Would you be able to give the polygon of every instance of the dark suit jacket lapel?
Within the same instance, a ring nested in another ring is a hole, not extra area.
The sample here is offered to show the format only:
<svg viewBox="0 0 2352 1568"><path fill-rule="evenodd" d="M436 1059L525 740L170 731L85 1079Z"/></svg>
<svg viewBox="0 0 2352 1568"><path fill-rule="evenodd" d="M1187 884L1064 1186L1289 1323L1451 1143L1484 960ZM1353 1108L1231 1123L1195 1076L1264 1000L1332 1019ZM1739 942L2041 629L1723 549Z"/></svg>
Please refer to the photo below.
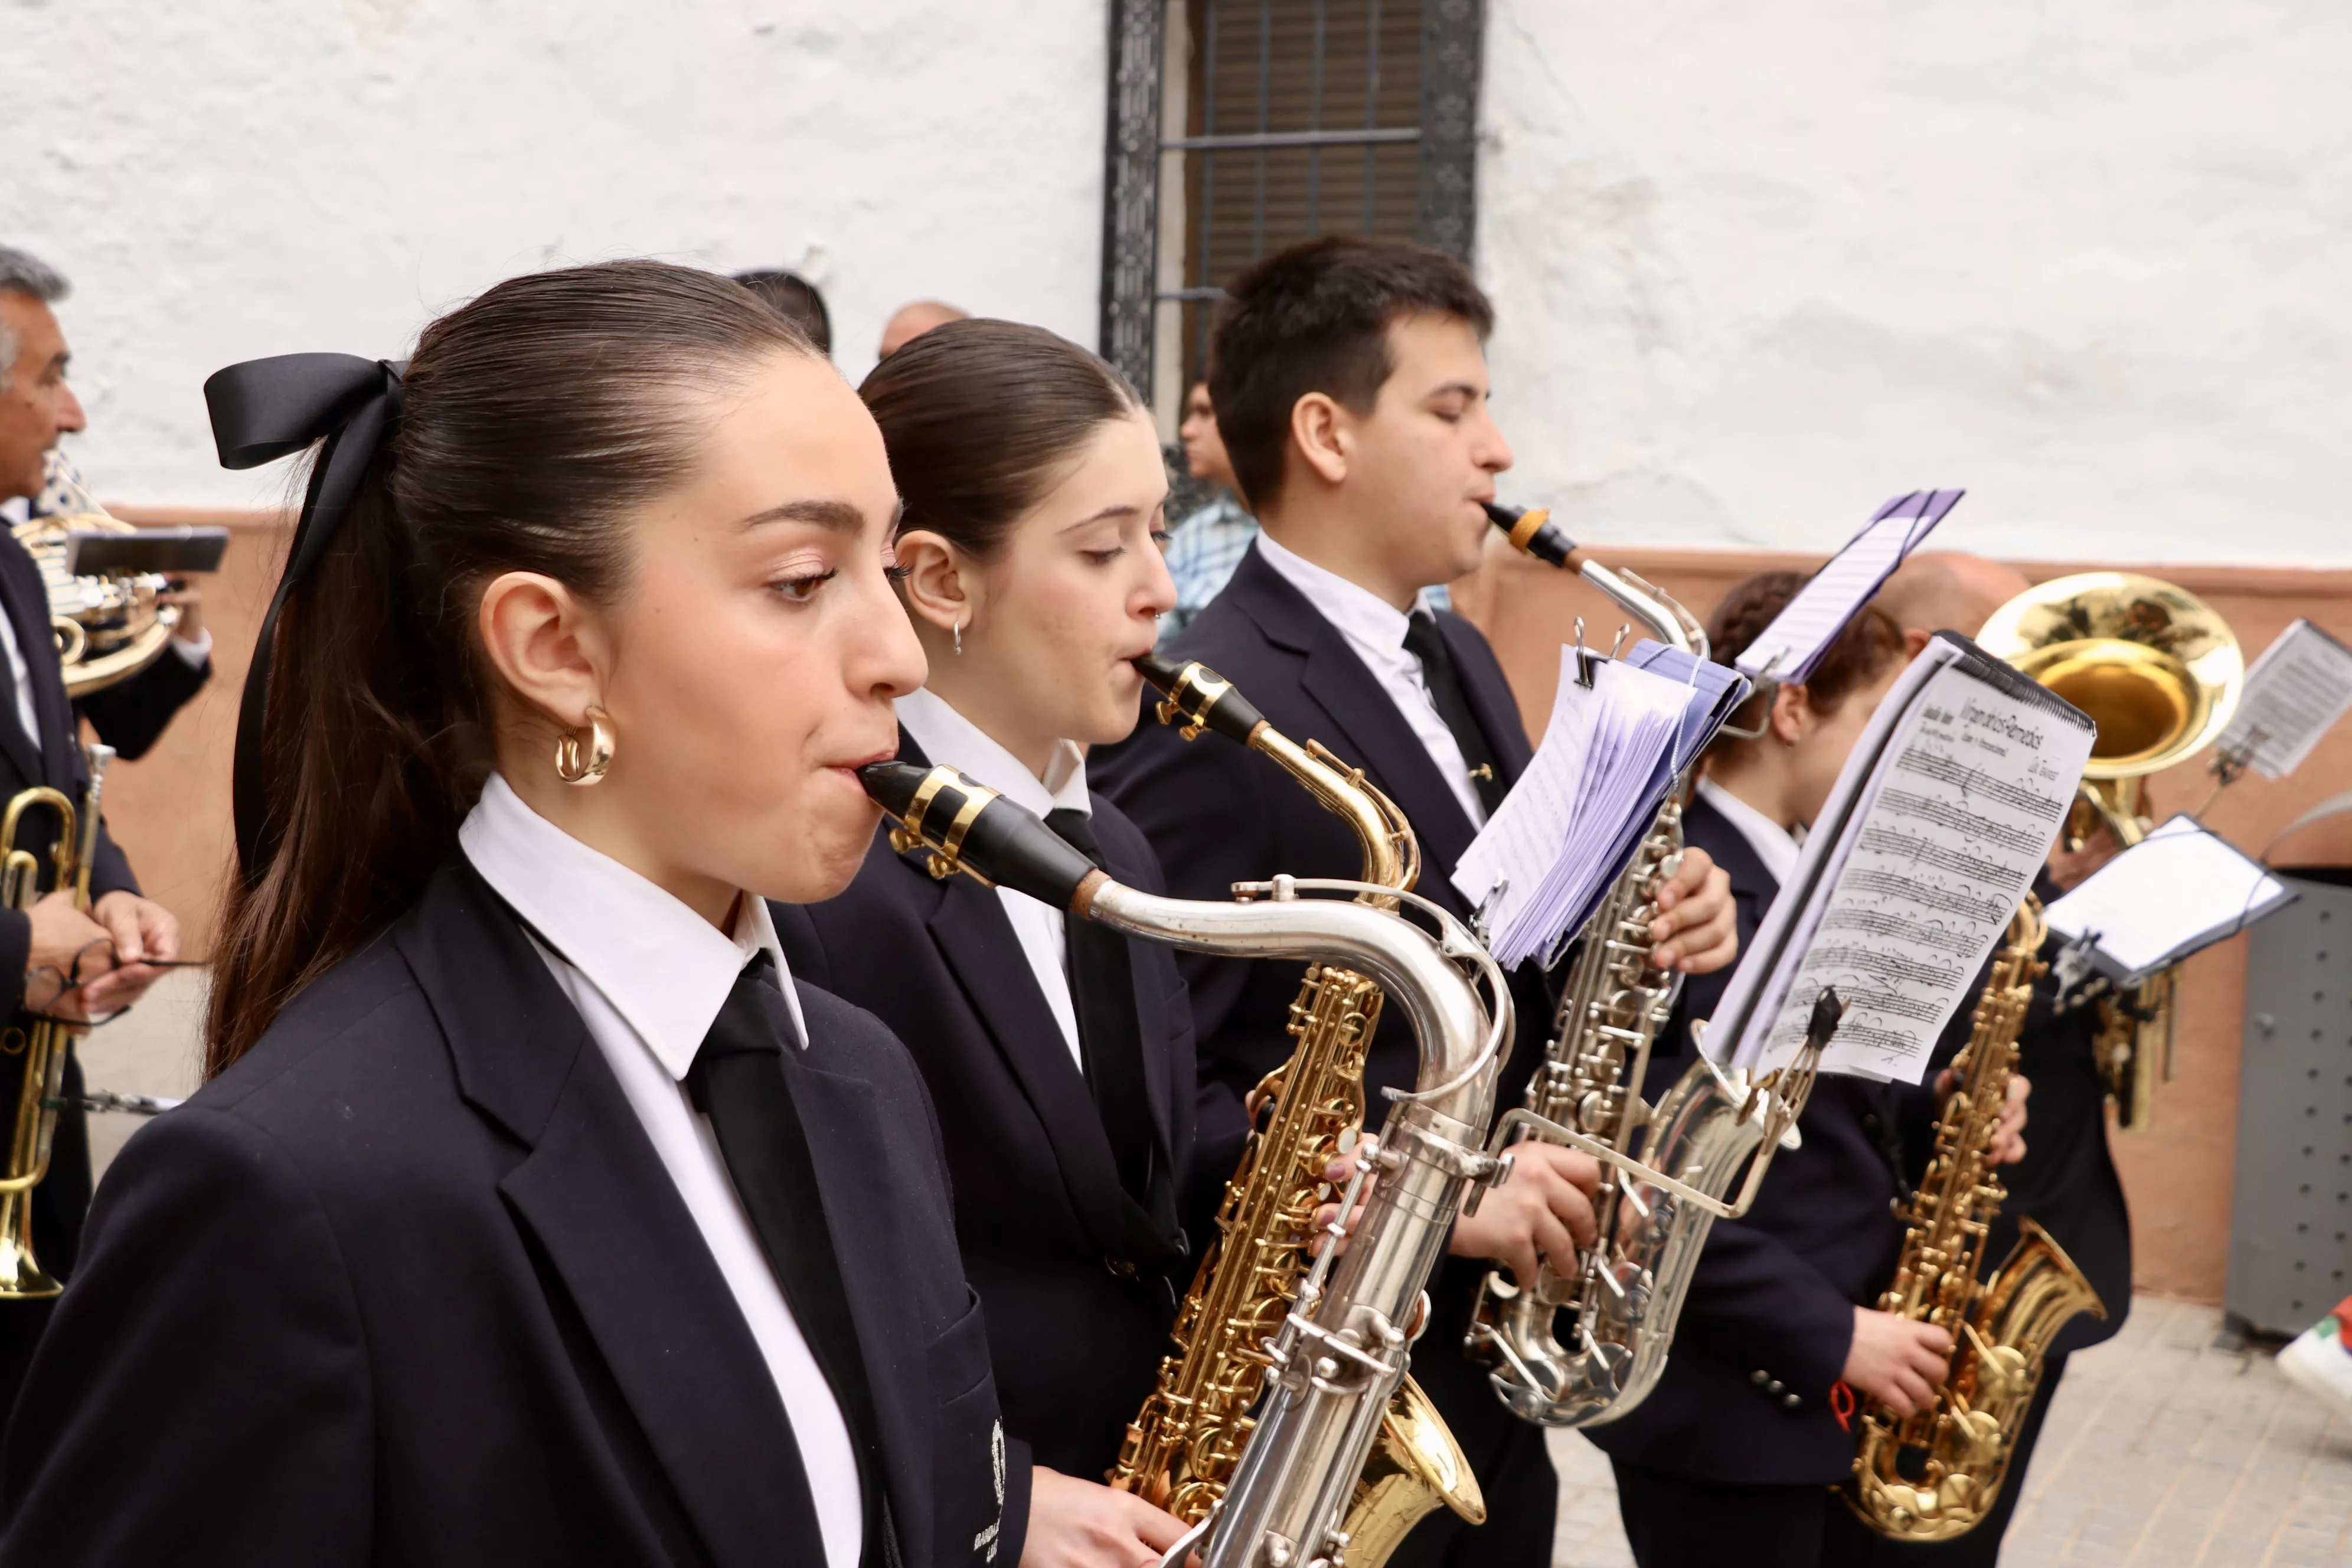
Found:
<svg viewBox="0 0 2352 1568"><path fill-rule="evenodd" d="M445 867L394 936L445 1030L465 1098L531 1151L499 1184L509 1204L551 1259L715 1563L751 1568L802 1542L803 1531L780 1481L795 1461L788 1419L763 1358L692 1217L585 1026L501 901L461 859Z"/></svg>
<svg viewBox="0 0 2352 1568"><path fill-rule="evenodd" d="M11 630L31 678L37 717L47 730L49 726L44 707L43 653L53 666L57 658L45 595L36 600L42 588L37 569L22 550L10 541L6 547L12 555L0 569L0 611L8 615ZM47 774L47 757L35 737L26 737L17 713L12 684L0 684L0 747L26 782L57 784ZM5 683L9 673L0 660L0 683Z"/></svg>
<svg viewBox="0 0 2352 1568"><path fill-rule="evenodd" d="M1312 603L1251 548L1227 590L1268 641L1303 656L1302 689L1332 720L1332 733L1291 736L1296 741L1319 740L1365 771L1404 813L1418 837L1426 867L1419 891L1457 910L1462 905L1446 878L1474 837L1474 828L1444 778L1378 679Z"/></svg>
<svg viewBox="0 0 2352 1568"><path fill-rule="evenodd" d="M1145 961L1149 944L1129 937L1133 963L1138 1026L1147 1091L1158 1151L1163 1167L1171 1166L1173 1147L1173 1110L1171 1104L1170 1027L1171 1024L1161 997L1153 994L1152 982L1155 967ZM1126 864L1118 850L1105 843L1106 870L1116 879L1130 886L1141 886L1144 880L1137 868ZM1104 803L1098 795L1094 798L1098 810Z"/></svg>
<svg viewBox="0 0 2352 1568"><path fill-rule="evenodd" d="M1452 652L1473 716L1486 736L1506 786L1514 784L1532 760L1532 751L1515 698L1491 654L1467 623L1451 615L1437 617L1441 632Z"/></svg>
<svg viewBox="0 0 2352 1568"><path fill-rule="evenodd" d="M1118 1247L1122 1234L1118 1167L1089 1089L1052 1011L1040 993L1027 958L995 891L961 874L939 884L940 900L927 921L928 930L1045 1131L1072 1206L1092 1237L1108 1251ZM919 766L930 765L911 736L901 730L900 758ZM918 851L899 857L907 869L929 881L924 855Z"/></svg>
<svg viewBox="0 0 2352 1568"><path fill-rule="evenodd" d="M826 1054L821 1016L803 987L803 1011L812 1037L806 1052L785 1051L783 1060L795 1110L807 1139L831 1236L853 1311L877 1422L895 1531L900 1543L928 1543L932 1534L929 1428L918 1418L935 1408L936 1392L929 1382L927 1333L918 1317L905 1261L929 1242L919 1240L893 1204L845 1173L873 1168L876 1151L889 1144L874 1087L865 1079L819 1068Z"/></svg>

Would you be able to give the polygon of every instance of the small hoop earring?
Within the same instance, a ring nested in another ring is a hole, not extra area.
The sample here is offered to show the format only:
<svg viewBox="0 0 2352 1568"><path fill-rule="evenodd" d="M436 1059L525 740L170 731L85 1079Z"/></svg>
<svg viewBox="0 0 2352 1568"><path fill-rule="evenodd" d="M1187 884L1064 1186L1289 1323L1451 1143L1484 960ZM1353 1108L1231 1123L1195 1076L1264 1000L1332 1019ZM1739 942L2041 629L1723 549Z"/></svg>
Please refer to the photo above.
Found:
<svg viewBox="0 0 2352 1568"><path fill-rule="evenodd" d="M584 756L579 731L568 729L559 736L556 747L555 768L560 779L569 784L583 786L596 784L604 775L614 755L615 742L609 714L600 707L591 705L585 710L589 733Z"/></svg>
<svg viewBox="0 0 2352 1568"><path fill-rule="evenodd" d="M961 637L963 624L961 618L952 627L953 653L960 657L963 651Z"/></svg>

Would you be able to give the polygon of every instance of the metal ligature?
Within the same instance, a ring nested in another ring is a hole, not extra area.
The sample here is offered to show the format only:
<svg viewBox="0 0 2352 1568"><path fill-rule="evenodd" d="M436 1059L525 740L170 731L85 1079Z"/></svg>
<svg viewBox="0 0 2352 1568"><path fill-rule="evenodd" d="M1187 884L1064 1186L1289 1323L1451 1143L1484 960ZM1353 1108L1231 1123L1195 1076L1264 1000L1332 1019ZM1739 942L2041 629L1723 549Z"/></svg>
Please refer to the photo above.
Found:
<svg viewBox="0 0 2352 1568"><path fill-rule="evenodd" d="M1500 1049L1512 1023L1505 978L1468 931L1415 894L1373 883L1287 879L1238 885L1234 904L1161 898L1115 882L1032 815L950 769L887 763L859 770L868 791L916 841L960 869L1124 932L1192 951L1329 964L1370 978L1408 1019L1420 1049L1415 1089L1398 1093L1380 1135L1362 1143L1356 1173L1289 1306L1265 1327L1265 1390L1221 1498L1162 1561L1180 1563L1196 1549L1207 1568L1367 1568L1385 1554L1378 1542L1353 1537L1347 1523L1381 1479L1366 1477L1429 1310L1424 1291L1465 1192L1502 1177L1507 1166L1481 1150ZM1312 891L1393 898L1432 919L1435 935L1394 910L1305 894Z"/></svg>
<svg viewBox="0 0 2352 1568"><path fill-rule="evenodd" d="M1507 1270L1490 1271L1481 1288L1464 1347L1472 1359L1496 1367L1490 1381L1504 1403L1521 1418L1549 1426L1592 1426L1625 1414L1645 1397L1664 1371L1677 1316L1713 1219L1744 1210L1766 1165L1801 1111L1811 1085L1810 1067L1756 1084L1700 1057L1654 1108L1639 1095L1652 1049L1671 1011L1677 978L1650 970L1656 892L1680 867L1685 777L1676 781L1645 837L1588 923L1540 1067L1531 1079L1512 1135L1578 1146L1606 1158L1595 1207L1601 1237L1571 1279L1540 1264L1536 1283L1523 1289ZM1578 561L1579 574L1644 623L1662 642L1705 659L1708 639L1695 619L1669 595L1636 576ZM1576 549L1542 513L1488 505L1489 515L1522 551L1567 570ZM1748 1187L1738 1205L1721 1203L1737 1174L1753 1161ZM1650 1177L1671 1173L1685 1191L1659 1186ZM1562 1312L1574 1326L1565 1343L1559 1331Z"/></svg>
<svg viewBox="0 0 2352 1568"><path fill-rule="evenodd" d="M1155 1386L1129 1430L1108 1483L1135 1492L1189 1523L1202 1522L1223 1497L1244 1447L1269 1363L1264 1346L1277 1331L1311 1266L1318 1208L1332 1195L1323 1173L1356 1140L1365 1120L1364 1062L1385 998L1376 980L1333 963L1309 965L1289 1015L1294 1055L1259 1083L1249 1102L1259 1117L1217 1214L1216 1231L1171 1330L1177 1352L1163 1360ZM1361 849L1361 904L1391 911L1417 879L1420 854L1409 824L1388 798L1317 742L1301 746L1275 729L1224 680L1202 666L1144 656L1135 665L1163 695L1157 715L1190 740L1211 728L1267 756L1351 828ZM1439 1415L1408 1377L1391 1405L1373 1458L1345 1521L1355 1564L1378 1564L1419 1519L1442 1505L1475 1524L1486 1513L1476 1479Z"/></svg>
<svg viewBox="0 0 2352 1568"><path fill-rule="evenodd" d="M63 1072L72 1046L73 1025L46 1016L0 1030L0 1055L15 1059L20 1076L5 1173L0 1173L0 1300L37 1300L59 1295L62 1284L39 1265L33 1247L32 1221L33 1193L48 1173L53 1136L61 1102ZM88 747L89 780L81 810L64 794L42 785L15 794L0 816L0 845L6 852L0 863L0 899L8 908L27 911L40 896L40 857L15 846L27 812L53 813L58 826L47 857L54 869L56 889L70 889L78 910L90 910L90 883L99 830L104 773L114 752L102 744Z"/></svg>
<svg viewBox="0 0 2352 1568"><path fill-rule="evenodd" d="M2035 1221L2020 1220L2021 1241L1990 1280L1979 1283L1983 1243L2005 1194L1990 1159L2017 1060L2017 1037L2042 964L2038 956L2045 932L2039 902L2030 895L2014 916L1972 1016L1970 1039L1951 1066L1955 1087L1937 1124L1932 1162L1902 1214L1908 1225L1895 1279L1878 1301L1879 1310L1947 1329L1955 1340L1952 1360L1930 1407L1906 1418L1873 1401L1861 1411L1861 1440L1845 1500L1864 1525L1891 1539L1918 1542L1951 1540L1975 1527L1999 1498L2018 1432L2029 1412L2053 1338L2078 1312L2105 1318L2105 1308L2077 1267Z"/></svg>
<svg viewBox="0 0 2352 1568"><path fill-rule="evenodd" d="M2245 672L2242 648L2223 618L2197 596L2168 582L2139 574L2103 572L2069 575L2038 584L1998 609L1977 636L1977 643L2088 714L2097 725L2097 738L2065 828L2067 847L2077 848L2104 824L2120 847L2130 847L2147 834L2144 784L2149 775L2191 758L2222 733L2240 703ZM2176 969L2168 969L2126 994L2096 994L2099 1026L2094 1047L2123 1131L2144 1130L2151 1117L2157 1082L2174 1077Z"/></svg>

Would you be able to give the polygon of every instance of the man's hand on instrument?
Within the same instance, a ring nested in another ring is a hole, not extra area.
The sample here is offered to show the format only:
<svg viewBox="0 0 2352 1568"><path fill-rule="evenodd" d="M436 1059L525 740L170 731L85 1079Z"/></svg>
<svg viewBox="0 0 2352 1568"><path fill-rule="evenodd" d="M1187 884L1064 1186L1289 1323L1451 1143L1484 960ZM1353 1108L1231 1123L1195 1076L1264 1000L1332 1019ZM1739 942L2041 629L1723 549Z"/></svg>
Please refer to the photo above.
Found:
<svg viewBox="0 0 2352 1568"><path fill-rule="evenodd" d="M1708 973L1727 967L1738 956L1736 913L1727 875L1702 848L1685 848L1676 873L1660 889L1655 900L1659 914L1651 926L1653 968L1691 974Z"/></svg>
<svg viewBox="0 0 2352 1568"><path fill-rule="evenodd" d="M112 942L114 963L82 986L82 1005L87 1014L100 1016L125 1009L144 994L164 971L143 961L168 963L179 958L180 929L176 918L160 905L123 889L107 893L97 900L90 913Z"/></svg>
<svg viewBox="0 0 2352 1568"><path fill-rule="evenodd" d="M1184 1523L1132 1494L1040 1467L1034 1468L1029 1520L1019 1568L1138 1568L1155 1563L1187 1531Z"/></svg>
<svg viewBox="0 0 2352 1568"><path fill-rule="evenodd" d="M85 994L76 984L113 969L115 960L108 930L77 907L72 890L60 889L41 898L29 909L30 942L26 974L25 1001L28 1009L81 1022L87 1016Z"/></svg>
<svg viewBox="0 0 2352 1568"><path fill-rule="evenodd" d="M1573 1278L1579 1269L1578 1247L1591 1246L1598 1235L1593 1202L1601 1176L1601 1164L1586 1153L1531 1140L1512 1145L1513 1169L1507 1180L1486 1192L1476 1215L1456 1218L1447 1250L1454 1256L1495 1259L1509 1266L1522 1287L1533 1287L1540 1263L1549 1263L1555 1274Z"/></svg>
<svg viewBox="0 0 2352 1568"><path fill-rule="evenodd" d="M1953 1341L1947 1331L1883 1311L1855 1306L1853 1332L1842 1376L1853 1390L1906 1417L1928 1406L1948 1370Z"/></svg>

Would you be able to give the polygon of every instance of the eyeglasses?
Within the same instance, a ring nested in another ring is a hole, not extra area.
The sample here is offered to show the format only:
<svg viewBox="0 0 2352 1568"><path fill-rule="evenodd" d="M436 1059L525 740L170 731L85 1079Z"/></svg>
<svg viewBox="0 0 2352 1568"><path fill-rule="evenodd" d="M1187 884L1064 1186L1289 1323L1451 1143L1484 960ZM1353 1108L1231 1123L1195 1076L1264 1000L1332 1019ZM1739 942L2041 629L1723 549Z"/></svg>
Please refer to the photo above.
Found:
<svg viewBox="0 0 2352 1568"><path fill-rule="evenodd" d="M128 1005L103 1015L78 1016L53 1011L60 1003L92 982L122 967L112 938L100 938L79 949L64 972L53 965L39 965L26 972L22 1011L36 1018L92 1028L112 1021L130 1010ZM139 966L155 969L202 966L207 960L142 960Z"/></svg>

